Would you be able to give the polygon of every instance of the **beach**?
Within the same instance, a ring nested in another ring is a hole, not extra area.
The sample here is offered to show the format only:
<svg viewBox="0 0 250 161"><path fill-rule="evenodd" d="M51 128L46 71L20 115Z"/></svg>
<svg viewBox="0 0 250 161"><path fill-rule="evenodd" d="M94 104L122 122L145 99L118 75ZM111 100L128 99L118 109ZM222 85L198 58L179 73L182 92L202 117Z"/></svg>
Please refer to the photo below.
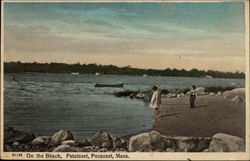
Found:
<svg viewBox="0 0 250 161"><path fill-rule="evenodd" d="M245 138L245 103L236 103L229 99L225 99L224 96L216 95L212 96L208 95L198 96L195 102L195 108L190 108L189 101L189 97L169 98L162 98L162 104L160 108L160 117L155 122L152 129L158 131L162 134L169 136L190 136L209 137L219 132L241 137L241 138Z"/></svg>

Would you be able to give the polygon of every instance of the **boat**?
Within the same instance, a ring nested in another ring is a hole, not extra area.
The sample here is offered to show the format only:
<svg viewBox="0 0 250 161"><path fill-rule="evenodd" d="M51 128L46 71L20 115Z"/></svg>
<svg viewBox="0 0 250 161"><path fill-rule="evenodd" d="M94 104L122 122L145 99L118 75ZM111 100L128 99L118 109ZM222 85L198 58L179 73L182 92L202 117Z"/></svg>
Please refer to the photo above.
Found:
<svg viewBox="0 0 250 161"><path fill-rule="evenodd" d="M118 83L120 84L95 84L95 87L110 87L123 88L124 84L122 83Z"/></svg>

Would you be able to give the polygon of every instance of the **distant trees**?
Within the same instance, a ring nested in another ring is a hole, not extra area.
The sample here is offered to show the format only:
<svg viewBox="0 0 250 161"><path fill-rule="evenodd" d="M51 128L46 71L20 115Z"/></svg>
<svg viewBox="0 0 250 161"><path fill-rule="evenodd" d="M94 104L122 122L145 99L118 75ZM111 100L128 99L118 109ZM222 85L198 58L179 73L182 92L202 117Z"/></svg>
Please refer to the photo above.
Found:
<svg viewBox="0 0 250 161"><path fill-rule="evenodd" d="M133 68L130 66L123 67L119 67L112 65L108 65L86 64L82 64L78 63L74 64L56 63L39 63L35 62L31 63L24 63L17 61L19 62L4 62L4 72L7 73L33 72L50 73L70 73L77 72L81 74L96 74L94 73L117 75L139 75L162 76L185 77L203 77L210 76L214 78L234 78L241 79L245 78L245 74L242 72L222 72L210 70L206 71L204 70L192 69L188 71L184 69L179 70L174 68L174 69L168 68L164 70L148 69L143 69Z"/></svg>

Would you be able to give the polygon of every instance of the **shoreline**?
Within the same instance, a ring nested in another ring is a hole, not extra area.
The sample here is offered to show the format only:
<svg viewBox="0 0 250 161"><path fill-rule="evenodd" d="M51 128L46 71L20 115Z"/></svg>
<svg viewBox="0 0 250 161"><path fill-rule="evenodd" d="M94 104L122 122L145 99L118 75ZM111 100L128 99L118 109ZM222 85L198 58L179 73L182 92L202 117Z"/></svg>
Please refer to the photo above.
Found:
<svg viewBox="0 0 250 161"><path fill-rule="evenodd" d="M88 75L94 76L98 76L96 77L101 76L128 76L143 77L143 75L135 75L119 74L121 75L117 74L106 74L96 75L94 72L93 74L89 73L82 73L76 74L66 73L68 72L64 73L48 72L4 72L4 76L6 74L10 75L13 74L63 74L75 76L79 76L83 75L90 76ZM163 76L153 75L149 75L145 77L160 77L177 78L184 78L201 79L226 79L245 80L245 78L237 78L217 77L211 78L203 77L199 77L183 76Z"/></svg>
<svg viewBox="0 0 250 161"><path fill-rule="evenodd" d="M77 151L104 152L108 151L112 152L117 151L122 151L126 152L135 151L170 151L174 152L183 151L193 151L200 152L204 151L208 152L217 151L225 151L229 149L224 147L221 149L215 148L214 144L220 144L213 139L216 138L225 139L232 138L230 141L238 140L236 144L240 143L238 151L241 151L244 146L245 138L245 88L227 91L222 94L212 95L206 95L198 96L196 102L196 108L192 109L188 108L189 102L189 96L171 98L167 97L162 97L162 104L160 108L160 117L156 119L152 128L133 134L126 135L121 137L113 138L107 132L99 131L91 138L83 138L75 140L71 132L62 130L56 133L52 136L47 137L43 136L37 137L32 133L16 130L12 128L5 129L4 147L4 151ZM145 145L145 138L149 142L154 141L153 138L162 145L154 148L155 144ZM182 148L183 144L188 145L188 147ZM191 150L189 146L193 147ZM233 152L235 149L231 149Z"/></svg>

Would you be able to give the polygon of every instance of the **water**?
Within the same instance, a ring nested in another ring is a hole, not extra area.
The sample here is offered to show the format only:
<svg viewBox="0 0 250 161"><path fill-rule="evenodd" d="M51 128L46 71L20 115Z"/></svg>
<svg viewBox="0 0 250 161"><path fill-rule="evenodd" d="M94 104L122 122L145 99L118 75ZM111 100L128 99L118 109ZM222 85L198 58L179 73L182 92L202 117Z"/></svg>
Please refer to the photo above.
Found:
<svg viewBox="0 0 250 161"><path fill-rule="evenodd" d="M244 80L238 79L217 79L195 78L155 77L147 76L148 77L136 76L120 76L102 75L98 76L94 75L78 75L47 73L27 73L23 74L4 74L4 116L5 126L12 126L18 129L33 131L37 136L46 135L51 135L57 131L63 129L72 131L76 138L88 138L94 135L97 131L101 130L108 131L114 137L118 137L139 132L148 129L152 128L154 121L152 117L153 113L152 109L148 108L147 104L141 100L114 97L113 93L116 91L131 90L149 90L153 85L157 85L162 89L169 89L174 90L178 88L184 89L194 84L199 87L221 86L226 87L244 87ZM94 88L95 83L121 83L125 83L124 88Z"/></svg>

